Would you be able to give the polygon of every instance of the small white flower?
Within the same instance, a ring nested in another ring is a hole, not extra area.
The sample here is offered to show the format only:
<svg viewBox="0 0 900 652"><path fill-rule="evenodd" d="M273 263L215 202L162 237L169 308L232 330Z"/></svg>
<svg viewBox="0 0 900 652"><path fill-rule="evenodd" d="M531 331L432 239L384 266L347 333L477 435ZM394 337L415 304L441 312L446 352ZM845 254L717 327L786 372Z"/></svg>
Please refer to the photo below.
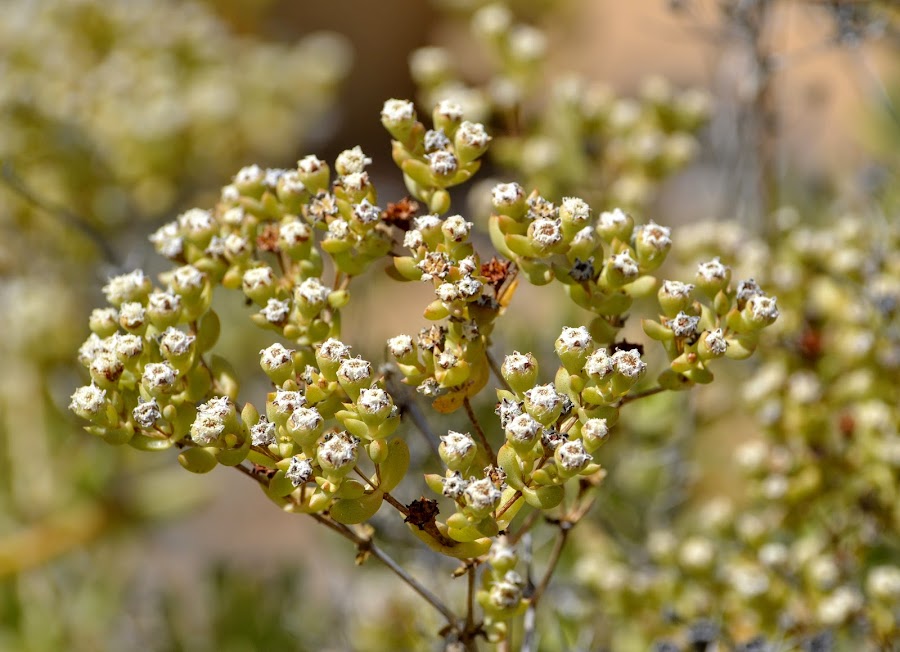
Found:
<svg viewBox="0 0 900 652"><path fill-rule="evenodd" d="M690 337L696 334L700 318L697 316L692 316L680 311L676 316L668 321L668 325L676 337Z"/></svg>
<svg viewBox="0 0 900 652"><path fill-rule="evenodd" d="M493 204L497 206L509 206L521 201L526 197L523 188L517 183L506 183L494 186L491 192L492 200Z"/></svg>
<svg viewBox="0 0 900 652"><path fill-rule="evenodd" d="M441 128L436 130L429 130L425 133L424 140L425 151L428 153L435 151L448 149L452 143Z"/></svg>
<svg viewBox="0 0 900 652"><path fill-rule="evenodd" d="M609 435L609 430L606 418L590 418L582 426L581 434L583 439L590 445L597 446L606 440Z"/></svg>
<svg viewBox="0 0 900 652"><path fill-rule="evenodd" d="M312 277L305 280L294 289L294 300L299 303L315 307L321 307L325 305L331 292L327 287L322 284L318 278Z"/></svg>
<svg viewBox="0 0 900 652"><path fill-rule="evenodd" d="M573 224L579 225L587 223L591 217L591 211L590 207L583 199L575 197L565 197L562 201L560 208L561 215L567 216Z"/></svg>
<svg viewBox="0 0 900 652"><path fill-rule="evenodd" d="M178 216L177 221L182 233L189 235L208 232L216 228L216 223L214 218L210 211L198 208L192 208Z"/></svg>
<svg viewBox="0 0 900 652"><path fill-rule="evenodd" d="M704 339L704 343L711 352L716 355L722 355L726 352L728 344L724 336L721 328L718 328L713 331L709 332Z"/></svg>
<svg viewBox="0 0 900 652"><path fill-rule="evenodd" d="M554 454L555 458L560 465L568 471L579 471L584 469L593 457L585 451L582 440L571 440L563 443L558 446Z"/></svg>
<svg viewBox="0 0 900 652"><path fill-rule="evenodd" d="M535 441L542 427L535 419L526 413L521 413L506 424L505 429L508 436L515 441L527 444Z"/></svg>
<svg viewBox="0 0 900 652"><path fill-rule="evenodd" d="M270 323L274 325L281 325L286 322L291 310L291 304L289 300L278 300L271 297L264 308L260 310L260 314Z"/></svg>
<svg viewBox="0 0 900 652"><path fill-rule="evenodd" d="M322 359L334 362L338 362L350 356L350 347L342 342L334 338L329 338L320 345L318 351L319 355Z"/></svg>
<svg viewBox="0 0 900 652"><path fill-rule="evenodd" d="M660 226L651 220L649 223L639 228L637 235L637 241L642 244L658 251L664 251L670 248L672 244L671 235L671 230L667 227Z"/></svg>
<svg viewBox="0 0 900 652"><path fill-rule="evenodd" d="M339 154L335 162L335 169L342 175L353 173L363 172L367 166L372 163L372 159L364 154L360 146L356 146L351 149L345 150Z"/></svg>
<svg viewBox="0 0 900 652"><path fill-rule="evenodd" d="M286 365L292 364L292 355L294 351L286 348L281 343L275 343L260 351L261 359L261 364L264 368L273 369L277 369Z"/></svg>
<svg viewBox="0 0 900 652"><path fill-rule="evenodd" d="M146 312L144 306L138 302L126 302L121 304L119 311L119 322L126 330L134 330L139 328L144 324L146 317Z"/></svg>
<svg viewBox="0 0 900 652"><path fill-rule="evenodd" d="M118 305L124 302L135 301L148 293L151 286L150 280L146 276L142 270L138 269L128 273L111 278L108 283L103 287L103 291L110 304Z"/></svg>
<svg viewBox="0 0 900 652"><path fill-rule="evenodd" d="M699 264L697 270L697 275L705 281L710 282L725 280L729 271L728 267L721 263L720 259L716 256L713 260Z"/></svg>
<svg viewBox="0 0 900 652"><path fill-rule="evenodd" d="M489 477L478 480L470 480L464 492L466 504L481 512L485 511L489 511L497 507L502 496L501 492L493 483Z"/></svg>
<svg viewBox="0 0 900 652"><path fill-rule="evenodd" d="M621 208L616 208L611 211L605 211L600 214L598 222L601 229L608 231L619 229L628 223L628 216Z"/></svg>
<svg viewBox="0 0 900 652"><path fill-rule="evenodd" d="M381 113L382 120L390 124L398 124L414 120L416 115L413 103L405 100L389 99L384 104Z"/></svg>
<svg viewBox="0 0 900 652"><path fill-rule="evenodd" d="M588 358L584 366L583 371L589 375L598 379L602 379L613 373L615 366L615 362L608 354L606 348L601 348L594 351Z"/></svg>
<svg viewBox="0 0 900 652"><path fill-rule="evenodd" d="M261 266L246 270L243 275L242 280L242 287L245 292L249 292L260 289L271 287L275 281L275 276L273 270L267 266Z"/></svg>
<svg viewBox="0 0 900 652"><path fill-rule="evenodd" d="M106 397L106 391L93 384L80 387L71 395L71 400L68 408L83 418L89 418L94 415L99 414L102 409L104 409Z"/></svg>
<svg viewBox="0 0 900 652"><path fill-rule="evenodd" d="M173 273L172 279L173 287L177 290L181 290L198 289L203 287L205 275L192 265L187 265L176 269Z"/></svg>
<svg viewBox="0 0 900 652"><path fill-rule="evenodd" d="M692 284L688 284L678 281L665 280L662 285L662 293L671 297L684 298L690 297L695 286Z"/></svg>
<svg viewBox="0 0 900 652"><path fill-rule="evenodd" d="M562 240L561 223L559 219L542 218L538 218L529 225L528 234L532 241L541 249L547 249L557 244Z"/></svg>
<svg viewBox="0 0 900 652"><path fill-rule="evenodd" d="M143 428L148 429L153 428L157 421L162 418L160 409L155 399L145 402L141 402L132 410L132 416L135 422Z"/></svg>
<svg viewBox="0 0 900 652"><path fill-rule="evenodd" d="M169 258L176 258L183 253L183 239L180 235L177 222L173 221L162 226L149 236L149 241L153 244L156 251L163 256Z"/></svg>
<svg viewBox="0 0 900 652"><path fill-rule="evenodd" d="M276 433L275 424L269 421L263 415L258 423L251 427L251 445L264 447L276 443Z"/></svg>
<svg viewBox="0 0 900 652"><path fill-rule="evenodd" d="M304 485L312 479L314 473L312 465L309 460L294 455L291 459L289 467L284 476L291 482L294 487L298 487Z"/></svg>
<svg viewBox="0 0 900 652"><path fill-rule="evenodd" d="M326 166L326 163L314 155L309 155L298 161L297 165L299 170L305 174L310 175L315 173L322 169Z"/></svg>
<svg viewBox="0 0 900 652"><path fill-rule="evenodd" d="M348 222L342 218L336 216L328 225L327 238L335 240L345 240L351 235L350 226Z"/></svg>
<svg viewBox="0 0 900 652"><path fill-rule="evenodd" d="M253 163L252 165L241 168L233 178L233 182L240 185L261 182L264 178L264 173L261 167Z"/></svg>
<svg viewBox="0 0 900 652"><path fill-rule="evenodd" d="M366 187L370 185L370 180L367 172L363 171L344 175L339 178L340 186L347 190L357 192L362 192Z"/></svg>
<svg viewBox="0 0 900 652"><path fill-rule="evenodd" d="M327 437L319 446L317 453L317 457L321 465L337 470L341 470L355 463L357 458L357 452L359 440L346 432L342 432Z"/></svg>
<svg viewBox="0 0 900 652"><path fill-rule="evenodd" d="M442 233L450 240L454 242L463 242L469 236L473 223L466 221L461 215L452 215L445 219L441 226Z"/></svg>
<svg viewBox="0 0 900 652"><path fill-rule="evenodd" d="M407 355L413 351L415 346L411 336L405 334L401 334L391 338L387 342L389 352L396 358L401 358Z"/></svg>
<svg viewBox="0 0 900 652"><path fill-rule="evenodd" d="M246 218L246 213L243 207L239 206L234 206L224 211L221 218L223 223L227 225L236 227L242 225Z"/></svg>
<svg viewBox="0 0 900 652"><path fill-rule="evenodd" d="M143 339L137 335L129 334L116 333L113 338L116 356L123 361L135 358L141 354L143 350Z"/></svg>
<svg viewBox="0 0 900 652"><path fill-rule="evenodd" d="M461 473L457 471L451 475L441 479L442 485L442 494L446 497L456 500L460 499L463 495L466 489L468 484L462 477Z"/></svg>
<svg viewBox="0 0 900 652"><path fill-rule="evenodd" d="M632 279L637 277L639 273L639 267L627 250L610 257L609 264L616 270L626 279Z"/></svg>
<svg viewBox="0 0 900 652"><path fill-rule="evenodd" d="M312 235L310 227L306 224L297 220L282 223L279 230L279 239L285 246L290 247L298 246L308 241Z"/></svg>
<svg viewBox="0 0 900 652"><path fill-rule="evenodd" d="M415 250L424 245L424 239L422 233L417 229L412 229L407 231L404 237L403 246L413 250Z"/></svg>
<svg viewBox="0 0 900 652"><path fill-rule="evenodd" d="M371 377L371 363L358 357L343 359L337 373L339 379L343 380L350 383L359 383Z"/></svg>
<svg viewBox="0 0 900 652"><path fill-rule="evenodd" d="M164 316L174 315L180 312L181 308L181 297L173 292L167 291L165 292L157 290L150 294L148 298L148 310L152 313Z"/></svg>
<svg viewBox="0 0 900 652"><path fill-rule="evenodd" d="M191 437L194 442L203 446L213 445L225 431L225 425L228 418L233 415L234 406L227 397L215 397L197 407L197 415L191 426Z"/></svg>
<svg viewBox="0 0 900 652"><path fill-rule="evenodd" d="M435 292L439 299L444 302L447 303L453 302L459 298L459 291L456 285L445 282L436 288Z"/></svg>
<svg viewBox="0 0 900 652"><path fill-rule="evenodd" d="M588 349L593 343L592 337L585 326L579 327L564 327L557 341L561 351L578 351Z"/></svg>
<svg viewBox="0 0 900 652"><path fill-rule="evenodd" d="M164 333L160 339L160 351L165 355L178 356L182 356L188 353L195 340L195 336L186 333L170 326Z"/></svg>
<svg viewBox="0 0 900 652"><path fill-rule="evenodd" d="M437 114L446 119L455 123L463 118L463 109L460 104L451 100L445 99L438 103L435 110Z"/></svg>
<svg viewBox="0 0 900 652"><path fill-rule="evenodd" d="M491 138L486 131L483 124L464 121L460 124L455 137L460 144L478 149L486 148L491 140Z"/></svg>
<svg viewBox="0 0 900 652"><path fill-rule="evenodd" d="M317 408L297 407L291 414L288 421L292 429L301 433L312 433L317 431L324 424L324 420Z"/></svg>
<svg viewBox="0 0 900 652"><path fill-rule="evenodd" d="M274 397L271 402L277 413L290 415L297 409L305 406L307 402L306 398L300 391L290 391L278 389Z"/></svg>
<svg viewBox="0 0 900 652"><path fill-rule="evenodd" d="M483 284L470 276L466 276L457 282L456 287L463 298L471 299L480 295L483 288Z"/></svg>
<svg viewBox="0 0 900 652"><path fill-rule="evenodd" d="M224 254L233 259L244 257L250 254L252 250L250 243L247 239L235 233L232 233L227 235L223 242Z"/></svg>
<svg viewBox="0 0 900 652"><path fill-rule="evenodd" d="M440 150L424 155L428 162L432 172L438 176L447 176L455 172L458 168L458 163L457 159L451 152L444 150Z"/></svg>
<svg viewBox="0 0 900 652"><path fill-rule="evenodd" d="M372 224L379 221L381 216L381 209L377 206L371 204L366 198L362 202L353 206L353 214L362 224Z"/></svg>
<svg viewBox="0 0 900 652"><path fill-rule="evenodd" d="M626 377L633 378L640 376L645 370L647 365L642 361L638 352L633 350L618 350L612 356L612 360L615 366L616 371Z"/></svg>
<svg viewBox="0 0 900 652"><path fill-rule="evenodd" d="M533 406L539 409L549 411L555 410L563 401L562 397L556 390L553 384L547 384L543 385L539 385L525 392L525 395Z"/></svg>

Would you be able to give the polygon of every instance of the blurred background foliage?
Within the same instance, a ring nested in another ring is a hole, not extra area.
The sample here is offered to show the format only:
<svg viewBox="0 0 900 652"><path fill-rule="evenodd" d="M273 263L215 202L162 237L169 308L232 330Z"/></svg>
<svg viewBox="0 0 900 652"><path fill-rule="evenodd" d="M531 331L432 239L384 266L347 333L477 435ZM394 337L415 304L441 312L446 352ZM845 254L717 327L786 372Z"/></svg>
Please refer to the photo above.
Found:
<svg viewBox="0 0 900 652"><path fill-rule="evenodd" d="M492 160L467 198L471 220L484 218L491 179L517 179L553 198L578 193L600 211L620 204L676 229L676 268L720 254L740 278L755 269L764 288L778 296L782 317L751 375L743 366L702 393L651 398L621 424L601 460L610 472L603 499L569 551L540 616L541 650L733 649L752 650L897 649L900 591L900 420L895 393L900 362L898 194L900 127L900 16L891 2L703 1L516 0L505 14L481 0L383 1L376 13L353 2L295 3L282 0L179 2L68 0L8 0L0 18L0 360L0 650L426 650L440 624L378 568L353 569L350 548L279 512L223 470L206 479L185 475L169 456L141 460L84 436L63 409L77 378L72 360L102 279L139 264L155 272L145 235L183 209L204 204L245 163L290 167L305 152L327 157L358 143L375 159L374 179L393 174L377 113L386 97L416 97L424 107L447 95L459 100L495 134ZM528 349L547 359L560 326L580 323L578 311L537 288L516 294L499 347ZM377 523L411 568L449 599L460 594L445 568L407 542L397 524ZM422 322L417 298L355 332L361 351L379 352L385 338ZM244 371L255 370L259 348L240 307L221 307L220 315L235 324L220 346L245 351ZM359 321L395 290L375 279L348 322ZM496 26L506 19L515 38L499 38ZM542 560L548 542L534 540L533 555Z"/></svg>

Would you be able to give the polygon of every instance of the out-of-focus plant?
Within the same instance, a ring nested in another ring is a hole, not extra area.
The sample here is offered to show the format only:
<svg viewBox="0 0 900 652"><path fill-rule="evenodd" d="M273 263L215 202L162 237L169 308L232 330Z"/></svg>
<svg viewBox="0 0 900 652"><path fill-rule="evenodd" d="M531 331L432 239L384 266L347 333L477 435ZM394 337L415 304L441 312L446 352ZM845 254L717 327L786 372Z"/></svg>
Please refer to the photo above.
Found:
<svg viewBox="0 0 900 652"><path fill-rule="evenodd" d="M129 258L128 232L138 220L150 221L203 191L246 158L284 159L320 126L349 63L348 47L338 35L315 35L288 46L233 35L204 5L185 2L76 2L6 2L0 22L0 278L0 353L4 366L0 396L0 569L1 649L22 650L96 650L111 630L129 581L126 575L88 582L95 555L102 555L111 568L129 555L127 543L116 535L154 518L176 516L200 497L164 467L116 454L87 440L74 441L62 398L74 372L70 353L82 336L68 327L85 319L98 258L112 265Z"/></svg>
<svg viewBox="0 0 900 652"><path fill-rule="evenodd" d="M119 227L138 218L161 216L199 187L208 187L244 161L249 151L270 162L283 159L319 125L349 64L348 46L337 36L325 33L307 37L292 45L268 43L232 34L205 6L194 2L99 2L92 0L6 3L0 27L0 55L4 62L0 101L0 154L8 179L11 173L44 202L60 207L101 229ZM4 189L6 223L41 228L40 211ZM65 242L68 233L61 232L56 243Z"/></svg>
<svg viewBox="0 0 900 652"><path fill-rule="evenodd" d="M776 221L782 228L771 250L732 224L706 224L689 229L693 253L714 250L746 267L748 254L764 285L777 288L783 317L769 333L773 346L765 346L760 368L744 383L743 397L762 429L735 449L735 462L746 478L740 500L712 499L667 528L657 528L636 546L644 554L629 558L626 549L610 546L603 555L582 558L581 569L599 595L605 617L602 636L615 648L656 643L659 650L704 649L716 643L743 650L893 649L900 634L900 516L897 499L900 485L900 416L896 402L900 349L900 234L896 224L874 215L844 215L831 226L803 227L795 210L783 208ZM755 293L755 281L740 285L738 296Z"/></svg>
<svg viewBox="0 0 900 652"><path fill-rule="evenodd" d="M476 46L484 49L490 62L487 75L473 84L461 79L451 50L431 45L413 52L410 62L411 73L420 90L421 105L432 106L445 98L462 104L468 114L491 124L495 139L491 152L492 163L517 176L528 187L540 187L544 195L556 201L567 195L578 195L593 203L639 210L652 199L659 183L691 160L698 146L694 134L708 118L709 98L700 90L677 91L664 79L657 77L646 80L638 98L619 97L610 87L573 74L545 73L548 43L545 33L537 27L517 20L512 11L501 3L489 3L472 13L470 23L471 37Z"/></svg>
<svg viewBox="0 0 900 652"><path fill-rule="evenodd" d="M87 431L109 443L149 451L180 449L179 462L190 471L205 474L219 465L233 467L259 484L269 498L288 512L305 514L355 544L359 564L374 556L409 585L446 620L440 635L452 649L474 649L480 637L497 644L507 639L510 623L525 619L523 646L535 646L534 614L571 531L591 508L605 472L592 458L609 437L624 405L649 396L711 382L717 359L750 357L762 331L779 316L775 300L760 291L737 293L728 268L715 259L700 265L691 284L656 277L672 245L669 229L651 222L640 226L622 209L596 215L584 200L568 196L558 205L514 183L498 184L492 191L491 241L505 259L481 257L469 239L474 224L450 212L450 189L467 181L476 173L491 140L483 125L465 120L462 106L446 100L434 107L432 130L418 120L411 101L388 100L380 118L393 139L392 155L412 196L382 208L366 169L372 160L357 147L343 151L331 166L314 156L304 157L292 171L245 166L224 189L214 210L191 209L150 236L158 252L175 263L157 286L140 270L112 278L103 289L109 305L91 313L91 334L78 353L92 380L73 393L69 409L88 422ZM395 280L426 282L435 292L423 315L432 323L416 336L398 335L386 342L390 360L377 368L342 341L342 311L351 299L352 281L383 260ZM521 277L535 285L560 284L574 303L592 315L587 324L565 327L553 345L560 363L547 378L534 354L513 352L497 365L489 352L493 332ZM211 304L215 288L238 292L257 310L249 318L274 336L274 343L260 351L260 366L273 385L262 406L238 399L242 381L224 356L210 353L223 327ZM385 504L407 523L409 533L433 551L460 562L456 575L467 577L465 607L456 610L414 578L378 544L372 520ZM414 400L388 379L397 375L444 416L463 409L473 434L446 425L424 475L425 484L440 500L424 497L405 503L395 497L403 480L414 481L406 432L398 430L404 409ZM657 297L657 317L643 321L644 332L662 344L667 363L654 382L646 383L642 348L617 338L635 299ZM558 532L541 578L531 585L520 572L518 543L544 522ZM475 405L494 372L498 384L490 390L500 422L478 418Z"/></svg>

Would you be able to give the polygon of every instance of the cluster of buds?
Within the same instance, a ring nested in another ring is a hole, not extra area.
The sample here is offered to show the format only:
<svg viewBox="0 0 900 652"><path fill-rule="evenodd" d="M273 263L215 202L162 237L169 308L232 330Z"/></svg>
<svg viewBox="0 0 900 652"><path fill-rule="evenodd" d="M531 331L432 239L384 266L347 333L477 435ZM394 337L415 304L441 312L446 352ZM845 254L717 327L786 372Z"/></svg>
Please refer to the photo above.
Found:
<svg viewBox="0 0 900 652"><path fill-rule="evenodd" d="M218 465L239 466L285 511L310 514L360 543L345 525L365 523L387 503L403 514L411 532L431 549L474 566L495 552L476 598L485 612L484 633L496 641L505 635L505 622L527 608L523 583L495 545L521 510L556 511L569 527L585 514L605 473L594 457L617 422L622 404L671 387L663 384L643 393L637 387L647 372L641 347L614 339L634 298L650 295L659 283L653 275L672 246L669 229L652 223L639 227L620 209L594 217L586 201L566 197L558 207L535 192L528 199L518 184L501 184L494 189L495 211L487 227L498 250L512 260L482 263L470 239L473 224L460 215L449 215L447 188L473 174L489 140L482 127L463 121L459 108L444 101L434 111L436 130L426 132L409 103L390 99L381 117L394 139L394 157L415 197L428 205L429 213L418 217L410 199L381 210L365 167L372 162L358 147L340 153L332 168L314 156L303 157L293 171L246 166L226 185L214 210L191 209L150 236L158 251L174 263L158 289L140 270L114 278L103 288L110 306L94 310L89 323L92 333L78 355L92 379L72 395L71 410L89 422L88 431L108 441L147 450L180 449L179 462L191 472L206 473ZM388 340L388 349L405 382L430 399L435 410L444 415L464 406L476 435L450 430L437 449L445 471L425 476L426 484L453 507L442 521L437 501L423 498L404 506L391 493L407 475L411 452L397 432L401 413L381 374L341 340L341 310L350 299L350 281L388 257L393 279L429 283L435 295L423 312L432 325L413 337L401 334ZM560 364L551 382L542 383L536 356L514 352L496 370L503 387L496 390L499 427L483 429L470 402L488 385L492 362L487 350L497 320L512 295L518 270L534 285L560 281L574 302L595 316L588 326L565 327L554 344ZM689 354L706 361L697 347L751 349L755 333L777 317L776 305L751 282L729 290L727 272L697 281L716 308L690 302L691 286L665 283L659 296L669 337L660 337L675 363ZM228 360L210 353L222 327L212 307L213 289L218 287L241 292L255 324L284 338L260 351L260 366L273 385L262 409L238 402L240 383ZM723 343L697 343L700 327L720 330ZM698 371L677 370L689 382L699 382ZM407 256L394 256L402 230ZM440 172L439 162L453 160L454 171ZM490 442L504 439L496 455Z"/></svg>
<svg viewBox="0 0 900 652"><path fill-rule="evenodd" d="M405 184L412 196L424 202L430 211L443 214L450 208L450 197L447 189L469 180L480 167L480 158L487 150L491 139L482 124L464 120L464 110L460 104L450 101L443 101L436 104L432 114L434 128L429 130L418 120L413 103L407 100L392 99L385 102L381 115L381 121L392 137L392 156L398 167L402 170Z"/></svg>
<svg viewBox="0 0 900 652"><path fill-rule="evenodd" d="M727 500L713 498L676 527L653 528L642 545L653 563L633 564L622 551L609 550L581 562L585 578L596 589L611 618L641 619L648 646L654 638L677 650L686 636L680 624L714 617L724 625L714 639L754 643L761 649L787 634L804 649L878 648L896 640L899 631L900 565L881 551L897 549L900 524L896 507L900 482L900 418L895 399L900 350L897 325L900 302L900 242L897 228L873 221L843 219L830 228L800 228L786 210L780 215L783 231L768 248L732 225L705 225L691 231L689 256L716 250L729 258L735 268L753 268L763 284L777 290L783 317L759 334L760 341L775 340L778 346L762 346L762 364L743 382L742 401L755 415L761 431L735 449L735 462L745 481L747 500L738 510ZM730 268L715 260L701 266L695 282L698 293L712 299L713 312L728 337L727 353L754 332L753 305L758 310L759 285L748 280L723 293L709 283L711 276L723 284ZM692 294L678 284L659 294L663 315L646 331L654 330L683 314L699 318L700 330L708 309L691 310ZM671 353L679 339L670 335L662 342ZM657 619L663 611L678 616L665 621Z"/></svg>
<svg viewBox="0 0 900 652"><path fill-rule="evenodd" d="M660 181L689 162L698 148L694 134L706 121L709 113L709 98L698 90L677 92L663 78L648 78L637 98L619 98L608 86L589 82L573 74L558 74L549 94L539 82L544 78L541 71L547 56L547 37L541 29L517 20L510 9L499 3L489 3L471 15L471 36L490 52L493 63L489 79L478 85L466 84L452 64L452 52L432 45L413 52L409 64L423 104L429 107L445 99L458 103L483 120L507 126L497 134L491 156L497 164L527 180L528 187L540 187L548 198L575 194L635 209L643 207L651 198Z"/></svg>
<svg viewBox="0 0 900 652"><path fill-rule="evenodd" d="M348 73L351 56L347 43L335 34L313 34L290 45L263 42L228 28L214 10L202 4L160 3L149 0L126 2L48 0L38 7L26 1L7 2L0 37L11 65L4 72L5 83L19 92L0 98L0 108L7 117L0 126L0 158L22 165L15 170L29 184L49 189L56 202L103 229L129 224L137 216L154 219L170 210L187 189L202 186L233 171L248 155L281 160L306 138L334 100L340 82ZM48 131L66 124L79 140L46 138ZM83 166L88 156L104 161L101 166ZM52 53L41 45L48 42L57 44ZM35 163L53 159L53 166ZM32 208L22 201L21 211ZM77 88L68 82L79 79Z"/></svg>

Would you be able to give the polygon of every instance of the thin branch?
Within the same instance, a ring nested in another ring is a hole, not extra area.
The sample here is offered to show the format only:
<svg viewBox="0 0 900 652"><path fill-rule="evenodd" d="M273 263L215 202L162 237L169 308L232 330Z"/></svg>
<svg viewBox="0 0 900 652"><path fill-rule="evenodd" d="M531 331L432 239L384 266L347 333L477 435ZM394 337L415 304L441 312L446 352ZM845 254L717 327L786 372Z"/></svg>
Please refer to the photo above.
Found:
<svg viewBox="0 0 900 652"><path fill-rule="evenodd" d="M92 241L99 250L106 261L114 266L118 267L120 263L112 247L99 230L94 227L91 223L69 209L59 205L54 205L38 196L16 172L11 162L3 161L0 171L0 178L7 187L27 202L63 223L72 226Z"/></svg>
<svg viewBox="0 0 900 652"><path fill-rule="evenodd" d="M568 535L574 524L568 521L560 521L558 524L560 531L550 555L545 571L540 581L532 594L525 616L525 632L520 650L522 652L531 652L535 650L536 614L537 607L550 582L552 576L560 559L562 551L568 539Z"/></svg>
<svg viewBox="0 0 900 652"><path fill-rule="evenodd" d="M505 390L514 393L513 390L502 375L501 369L496 360L492 355L487 347L485 349L485 353L489 366L499 383L501 383Z"/></svg>
<svg viewBox="0 0 900 652"><path fill-rule="evenodd" d="M624 396L617 405L621 406L634 401L663 392L665 388L659 386Z"/></svg>
<svg viewBox="0 0 900 652"><path fill-rule="evenodd" d="M474 628L474 599L475 589L476 571L475 564L469 563L467 569L468 576L467 579L467 600L466 611L465 632L471 632Z"/></svg>
<svg viewBox="0 0 900 652"><path fill-rule="evenodd" d="M474 428L477 437L482 446L489 455L492 465L496 466L497 462L497 458L480 425L475 414L468 397L465 397L463 403L467 415Z"/></svg>

